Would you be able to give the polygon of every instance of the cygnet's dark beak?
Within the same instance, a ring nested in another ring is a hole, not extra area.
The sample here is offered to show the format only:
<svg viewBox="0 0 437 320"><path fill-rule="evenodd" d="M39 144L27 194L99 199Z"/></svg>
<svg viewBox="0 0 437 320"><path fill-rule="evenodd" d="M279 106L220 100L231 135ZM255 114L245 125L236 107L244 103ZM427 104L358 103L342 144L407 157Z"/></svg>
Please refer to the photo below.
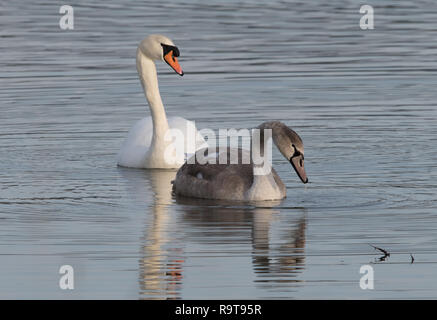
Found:
<svg viewBox="0 0 437 320"><path fill-rule="evenodd" d="M308 179L305 171L304 164L304 158L303 154L298 154L300 155L293 156L290 158L290 162L299 177L304 184L308 183Z"/></svg>

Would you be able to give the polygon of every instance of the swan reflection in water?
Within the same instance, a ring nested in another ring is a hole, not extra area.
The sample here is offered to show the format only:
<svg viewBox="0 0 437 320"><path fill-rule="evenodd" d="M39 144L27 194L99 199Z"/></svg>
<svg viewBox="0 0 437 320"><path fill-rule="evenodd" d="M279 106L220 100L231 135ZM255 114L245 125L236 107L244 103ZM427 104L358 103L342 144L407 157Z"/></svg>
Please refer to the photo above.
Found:
<svg viewBox="0 0 437 320"><path fill-rule="evenodd" d="M305 209L301 208L288 209L285 215L275 208L281 201L274 201L253 203L249 206L236 206L235 202L230 203L178 197L176 200L178 204L183 205L183 221L191 227L186 232L191 238L198 237L202 243L217 244L227 243L231 245L239 244L244 245L251 241L252 266L256 277L255 282L259 287L269 290L287 291L294 288L292 283L299 283L298 274L304 270L305 257L304 253L305 243L306 218ZM280 228L275 228L275 235L272 231L272 224L280 224ZM208 242L208 238L214 239Z"/></svg>
<svg viewBox="0 0 437 320"><path fill-rule="evenodd" d="M182 266L184 262L182 248L171 233L175 226L172 226L173 222L169 208L173 201L171 191L172 188L171 181L175 178L176 170L141 170L118 168L122 175L127 180L128 190L129 194L133 197L136 202L144 203L145 219L144 235L141 240L142 245L140 249L139 270L138 279L141 299L176 299L180 298L180 288L183 276L182 271Z"/></svg>
<svg viewBox="0 0 437 320"><path fill-rule="evenodd" d="M138 200L145 203L146 221L139 262L139 277L140 299L180 299L184 278L184 264L188 255L184 251L186 239L192 242L198 242L204 245L225 244L245 246L250 242L253 270L256 275L255 284L263 289L287 291L294 288L300 281L297 276L304 268L305 259L304 254L306 221L304 208L288 209L286 214L275 208L281 201L245 204L180 197L174 197L171 191L172 187L171 183L177 171L163 170L133 170L120 168L124 177L128 180L129 190ZM273 223L280 223L279 231L271 232ZM151 198L151 202L146 201Z"/></svg>

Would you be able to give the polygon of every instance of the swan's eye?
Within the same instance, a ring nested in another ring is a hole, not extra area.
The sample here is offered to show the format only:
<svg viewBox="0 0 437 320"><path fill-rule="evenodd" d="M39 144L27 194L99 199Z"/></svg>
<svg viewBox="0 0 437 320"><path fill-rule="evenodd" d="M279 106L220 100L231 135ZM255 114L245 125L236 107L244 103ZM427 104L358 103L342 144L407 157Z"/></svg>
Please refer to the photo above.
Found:
<svg viewBox="0 0 437 320"><path fill-rule="evenodd" d="M180 56L179 55L179 51L177 47L169 45L164 44L160 43L163 49L163 55L162 59L178 74L181 76L185 75L184 74L181 67L178 62L176 57Z"/></svg>
<svg viewBox="0 0 437 320"><path fill-rule="evenodd" d="M302 153L298 150L297 149L293 143L292 146L294 149L294 153L292 157L296 157L302 155Z"/></svg>
<svg viewBox="0 0 437 320"><path fill-rule="evenodd" d="M178 48L175 46L174 46L163 44L160 45L163 47L163 56L165 56L171 51L173 52L173 56L175 57L179 57L180 53Z"/></svg>

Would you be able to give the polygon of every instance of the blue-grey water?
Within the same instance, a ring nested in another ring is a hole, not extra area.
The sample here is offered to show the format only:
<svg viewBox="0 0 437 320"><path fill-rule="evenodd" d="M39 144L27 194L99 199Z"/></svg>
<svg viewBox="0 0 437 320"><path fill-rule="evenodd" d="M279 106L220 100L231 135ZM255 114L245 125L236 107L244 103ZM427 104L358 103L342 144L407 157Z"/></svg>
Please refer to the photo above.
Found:
<svg viewBox="0 0 437 320"><path fill-rule="evenodd" d="M74 30L60 30L59 1L2 1L0 9L0 298L222 299L353 299L429 299L437 297L437 62L437 4L433 1L365 1L375 9L375 29L362 31L359 26L361 1L266 1L256 0L234 1L217 0L113 1L70 1L74 9ZM200 128L250 128L266 120L281 120L299 132L305 144L305 164L310 183L303 186L289 164L275 151L274 166L287 187L287 198L276 203L233 205L173 198L170 183L176 172L117 168L116 153L133 123L150 114L135 68L135 54L138 43L150 33L160 33L171 37L181 51L180 63L187 75L179 77L163 63L158 64L160 89L168 115L189 118ZM74 290L61 290L59 269L63 264L74 267ZM360 266L371 265L374 270L374 289L360 289ZM369 244L388 250L391 256L380 262L381 254Z"/></svg>

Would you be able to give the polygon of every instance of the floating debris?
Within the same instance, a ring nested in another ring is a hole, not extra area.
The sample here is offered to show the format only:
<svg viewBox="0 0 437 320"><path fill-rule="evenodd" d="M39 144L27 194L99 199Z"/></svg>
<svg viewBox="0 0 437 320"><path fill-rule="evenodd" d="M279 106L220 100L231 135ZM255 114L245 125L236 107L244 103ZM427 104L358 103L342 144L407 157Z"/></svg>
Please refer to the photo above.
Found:
<svg viewBox="0 0 437 320"><path fill-rule="evenodd" d="M378 250L382 252L383 254L383 256L377 259L380 261L385 261L387 257L390 257L390 253L387 251L381 248L374 246L370 244L368 244L376 250Z"/></svg>
<svg viewBox="0 0 437 320"><path fill-rule="evenodd" d="M414 263L415 260L412 254L410 254L411 260L411 264Z"/></svg>

